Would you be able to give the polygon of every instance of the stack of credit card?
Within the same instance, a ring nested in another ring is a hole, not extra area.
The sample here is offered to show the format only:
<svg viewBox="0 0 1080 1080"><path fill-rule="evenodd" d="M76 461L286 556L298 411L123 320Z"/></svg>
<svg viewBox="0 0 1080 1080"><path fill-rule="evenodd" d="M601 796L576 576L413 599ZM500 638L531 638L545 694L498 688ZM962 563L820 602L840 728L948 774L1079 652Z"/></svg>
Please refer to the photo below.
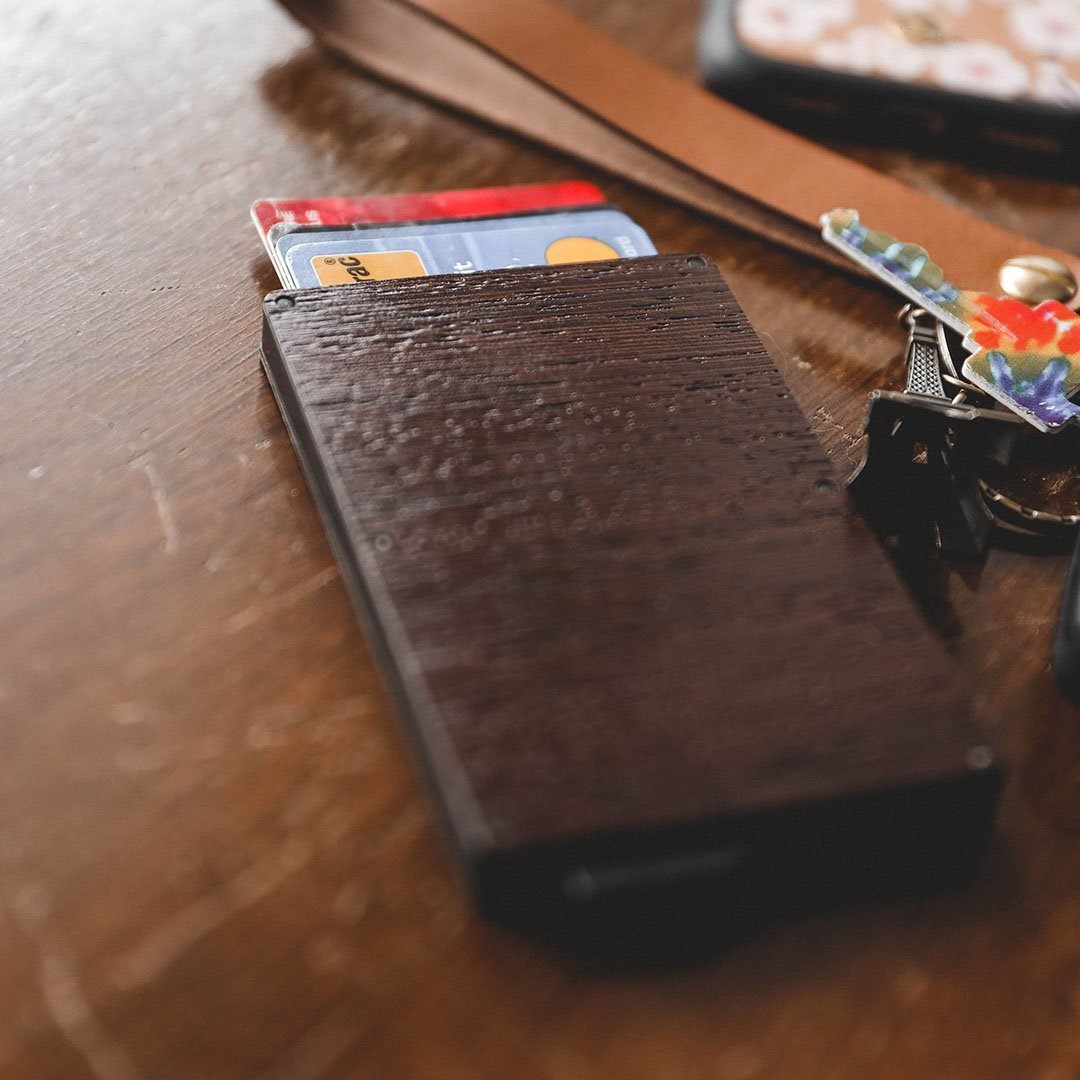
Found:
<svg viewBox="0 0 1080 1080"><path fill-rule="evenodd" d="M626 215L606 204L599 189L580 181L424 194L305 200L293 199L263 199L252 204L252 217L284 287L309 288L524 266L597 261L657 254L649 236Z"/></svg>

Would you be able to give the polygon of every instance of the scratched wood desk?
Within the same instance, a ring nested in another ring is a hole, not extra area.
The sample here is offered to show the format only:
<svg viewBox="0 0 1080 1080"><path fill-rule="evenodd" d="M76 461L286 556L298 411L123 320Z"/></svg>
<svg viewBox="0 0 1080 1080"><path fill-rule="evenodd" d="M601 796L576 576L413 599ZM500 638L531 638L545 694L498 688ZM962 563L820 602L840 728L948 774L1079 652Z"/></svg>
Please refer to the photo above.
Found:
<svg viewBox="0 0 1080 1080"><path fill-rule="evenodd" d="M977 575L939 567L923 588L943 645L972 677L1014 763L994 853L972 891L794 921L685 969L614 974L582 967L472 918L361 637L257 358L260 296L276 285L245 214L256 195L420 190L582 176L599 183L668 250L702 250L717 258L840 468L849 469L866 391L900 374L894 300L602 175L360 77L319 53L272 3L195 5L28 1L6 23L2 109L5 332L0 370L0 620L0 1076L16 1078L463 1078L1072 1077L1080 1056L1080 717L1060 702L1045 662L1064 561L997 552ZM1059 246L1080 248L1080 189L877 152L874 164ZM574 6L632 44L689 73L697 15L694 0L647 4L591 1Z"/></svg>

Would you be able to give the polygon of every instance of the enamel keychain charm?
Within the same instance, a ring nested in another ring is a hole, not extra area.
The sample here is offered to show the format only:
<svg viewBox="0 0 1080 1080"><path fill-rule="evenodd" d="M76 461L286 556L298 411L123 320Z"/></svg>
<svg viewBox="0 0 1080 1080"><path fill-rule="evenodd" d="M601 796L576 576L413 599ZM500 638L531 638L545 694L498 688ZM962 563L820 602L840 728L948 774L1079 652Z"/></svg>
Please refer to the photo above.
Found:
<svg viewBox="0 0 1080 1080"><path fill-rule="evenodd" d="M867 228L853 210L835 210L822 217L823 239L960 335L969 354L962 368L963 377L1043 432L1055 431L1080 415L1080 407L1068 399L1080 388L1080 317L1057 299L1046 298L1034 308L1016 299L963 290L948 281L923 248Z"/></svg>

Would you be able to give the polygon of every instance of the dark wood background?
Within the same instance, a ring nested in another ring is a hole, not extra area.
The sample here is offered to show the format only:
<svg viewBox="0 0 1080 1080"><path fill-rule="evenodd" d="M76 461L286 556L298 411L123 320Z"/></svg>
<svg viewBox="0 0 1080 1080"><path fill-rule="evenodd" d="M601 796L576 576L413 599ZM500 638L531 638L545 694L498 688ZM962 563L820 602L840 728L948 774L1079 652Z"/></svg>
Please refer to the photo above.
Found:
<svg viewBox="0 0 1080 1080"><path fill-rule="evenodd" d="M1080 726L1055 689L1046 663L1064 560L995 551L981 573L936 566L923 585L942 644L970 676L1014 766L994 851L977 886L966 892L803 919L672 971L603 972L547 951L472 918L343 590L257 357L261 296L276 285L246 213L255 196L403 191L580 177L596 181L668 251L704 250L720 264L839 467L849 470L866 390L898 381L900 346L890 297L604 176L359 76L320 54L270 0L193 4L29 0L5 14L0 119L4 339L0 375L0 1076L18 1078L432 1078L534 1078L1073 1077L1080 1059ZM861 155L884 169L1042 239L1080 251L1080 188L883 152ZM695 0L582 2L573 6L631 44L690 76L698 11ZM904 657L883 658L904 679Z"/></svg>

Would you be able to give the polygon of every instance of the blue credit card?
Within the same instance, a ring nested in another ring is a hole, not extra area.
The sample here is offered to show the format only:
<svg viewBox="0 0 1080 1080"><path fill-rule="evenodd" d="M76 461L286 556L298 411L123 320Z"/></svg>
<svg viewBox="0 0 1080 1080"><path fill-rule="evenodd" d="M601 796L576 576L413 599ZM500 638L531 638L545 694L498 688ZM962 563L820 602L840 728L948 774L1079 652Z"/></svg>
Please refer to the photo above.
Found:
<svg viewBox="0 0 1080 1080"><path fill-rule="evenodd" d="M440 274L457 274L509 267L596 261L656 254L656 249L646 233L621 211L606 208L427 224L405 224L367 228L286 233L277 240L278 259L291 279L283 283L290 287L315 287Z"/></svg>

